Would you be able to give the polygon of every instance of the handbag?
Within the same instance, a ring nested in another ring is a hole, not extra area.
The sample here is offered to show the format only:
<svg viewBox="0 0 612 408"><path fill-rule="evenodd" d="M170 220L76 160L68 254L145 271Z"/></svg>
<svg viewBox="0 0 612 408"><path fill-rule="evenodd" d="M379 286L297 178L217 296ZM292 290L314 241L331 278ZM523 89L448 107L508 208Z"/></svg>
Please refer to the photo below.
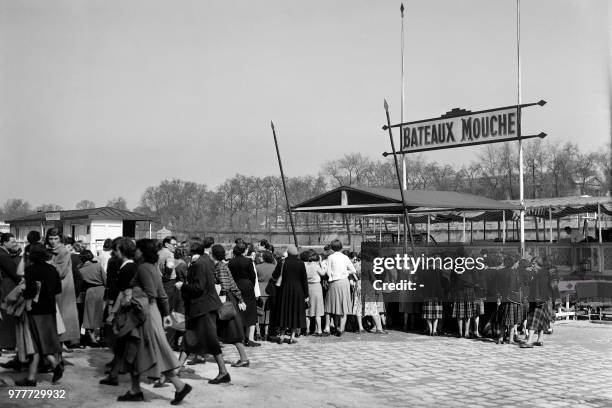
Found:
<svg viewBox="0 0 612 408"><path fill-rule="evenodd" d="M222 304L222 305L218 310L218 316L220 320L225 321L232 320L236 315L236 309L234 305L231 301L227 301Z"/></svg>

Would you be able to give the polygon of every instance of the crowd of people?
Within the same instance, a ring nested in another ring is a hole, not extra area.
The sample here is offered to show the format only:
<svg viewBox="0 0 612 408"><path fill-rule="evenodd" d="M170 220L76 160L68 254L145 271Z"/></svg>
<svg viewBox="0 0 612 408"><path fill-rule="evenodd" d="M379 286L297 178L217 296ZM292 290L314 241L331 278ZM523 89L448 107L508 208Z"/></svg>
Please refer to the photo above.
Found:
<svg viewBox="0 0 612 408"><path fill-rule="evenodd" d="M96 255L83 244L51 227L42 239L40 232L32 231L27 236L28 243L22 252L12 233L0 235L0 263L2 307L0 326L0 349L17 349L14 359L1 365L8 369L20 370L27 367L27 375L14 383L19 386L36 386L38 372L52 372L52 383L60 381L65 369L64 354L78 347L110 347L114 356L106 365L106 376L99 384L119 386L119 374L130 374L131 387L118 401L143 401L141 378L155 378L159 387L170 381L175 389L174 405L179 403L191 392L191 386L179 378L185 364L195 364L210 354L218 366L218 374L209 384L230 383L231 378L224 361L221 344L234 345L240 357L231 367L237 368L250 366L247 348L260 346L262 341L292 345L301 336L342 336L348 330L386 334L389 300L373 283L377 278L356 253L345 251L340 240L334 240L321 251L307 249L300 251L291 244L278 253L266 239L253 244L238 238L231 247L231 254L213 239L194 237L180 243L173 235L160 240L120 238L106 240L101 252ZM450 302L434 290L418 302L396 298L397 313L404 316L404 329L412 328L415 316L420 316L426 324L426 333L433 336L442 332L441 323L449 318L456 321L459 337L481 337L479 317L485 313L484 302L464 280L467 274L453 276L454 298ZM518 341L518 331L521 326L526 337L520 347L542 345L541 335L549 330L553 319L549 299L527 303L517 294L524 279L519 274L517 265L506 265L511 272L505 275L508 296L500 297L484 328L500 343ZM423 274L428 288L444 288L438 273ZM399 282L407 271L396 271Z"/></svg>

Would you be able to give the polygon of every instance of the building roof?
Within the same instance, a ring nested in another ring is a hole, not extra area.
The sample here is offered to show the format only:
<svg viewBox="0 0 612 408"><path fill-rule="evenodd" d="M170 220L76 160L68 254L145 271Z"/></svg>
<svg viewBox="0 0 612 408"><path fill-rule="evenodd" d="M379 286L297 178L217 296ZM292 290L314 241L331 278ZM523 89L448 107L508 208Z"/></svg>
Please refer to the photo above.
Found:
<svg viewBox="0 0 612 408"><path fill-rule="evenodd" d="M100 207L90 209L57 211L47 212L39 212L10 220L5 221L10 224L17 224L37 222L44 222L47 218L47 214L54 213L59 213L61 221L68 220L115 220L138 221L156 221L155 217L111 207Z"/></svg>
<svg viewBox="0 0 612 408"><path fill-rule="evenodd" d="M490 210L519 210L523 208L519 204L498 201L483 197L451 191L411 190L404 190L404 205L402 205L401 193L399 189L347 186L342 186L312 198L292 207L292 211L301 212L345 213L368 214L402 214L405 206L411 212L439 211Z"/></svg>

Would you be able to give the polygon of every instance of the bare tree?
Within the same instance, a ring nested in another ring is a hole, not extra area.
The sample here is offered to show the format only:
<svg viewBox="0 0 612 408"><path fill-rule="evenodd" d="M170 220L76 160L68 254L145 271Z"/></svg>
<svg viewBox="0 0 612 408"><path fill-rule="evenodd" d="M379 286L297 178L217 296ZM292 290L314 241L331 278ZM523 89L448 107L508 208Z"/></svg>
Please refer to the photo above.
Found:
<svg viewBox="0 0 612 408"><path fill-rule="evenodd" d="M122 197L118 197L108 200L108 201L106 205L107 207L111 207L123 210L127 210L127 201Z"/></svg>
<svg viewBox="0 0 612 408"><path fill-rule="evenodd" d="M80 210L84 209L88 209L95 208L96 206L95 202L88 200L85 199L80 201L76 204L75 208Z"/></svg>

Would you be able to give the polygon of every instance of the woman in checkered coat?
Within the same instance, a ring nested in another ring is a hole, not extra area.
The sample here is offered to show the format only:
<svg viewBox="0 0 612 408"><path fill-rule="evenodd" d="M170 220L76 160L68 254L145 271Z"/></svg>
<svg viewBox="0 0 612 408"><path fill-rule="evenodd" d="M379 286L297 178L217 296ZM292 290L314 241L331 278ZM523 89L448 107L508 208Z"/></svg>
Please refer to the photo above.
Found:
<svg viewBox="0 0 612 408"><path fill-rule="evenodd" d="M451 273L451 289L453 296L452 313L452 317L456 319L459 331L458 336L461 337L469 338L469 327L471 319L474 315L475 309L475 298L474 289L469 275L464 273L459 273L455 271Z"/></svg>
<svg viewBox="0 0 612 408"><path fill-rule="evenodd" d="M508 332L508 344L515 344L515 336L518 324L524 319L521 301L520 278L518 267L520 265L514 264L502 271L503 275L499 278L504 282L500 287L504 292L501 298L501 305L498 306L498 312L496 315L496 325L498 328L498 335L497 344L503 344L505 335Z"/></svg>
<svg viewBox="0 0 612 408"><path fill-rule="evenodd" d="M422 305L422 318L426 320L428 328L428 334L431 336L437 336L437 331L438 319L442 319L443 315L443 308L441 300L442 294L441 272L437 270L425 270L420 272L419 280L423 283L424 287L420 288L424 301Z"/></svg>
<svg viewBox="0 0 612 408"><path fill-rule="evenodd" d="M529 313L527 317L527 323L528 337L527 341L521 344L521 348L531 348L534 346L542 346L541 335L549 329L550 322L553 318L553 314L550 307L550 301L552 297L552 290L549 269L550 266L540 257L534 259L529 269L532 271L532 275L529 287L532 301L530 304ZM537 334L537 341L533 341L534 334Z"/></svg>

